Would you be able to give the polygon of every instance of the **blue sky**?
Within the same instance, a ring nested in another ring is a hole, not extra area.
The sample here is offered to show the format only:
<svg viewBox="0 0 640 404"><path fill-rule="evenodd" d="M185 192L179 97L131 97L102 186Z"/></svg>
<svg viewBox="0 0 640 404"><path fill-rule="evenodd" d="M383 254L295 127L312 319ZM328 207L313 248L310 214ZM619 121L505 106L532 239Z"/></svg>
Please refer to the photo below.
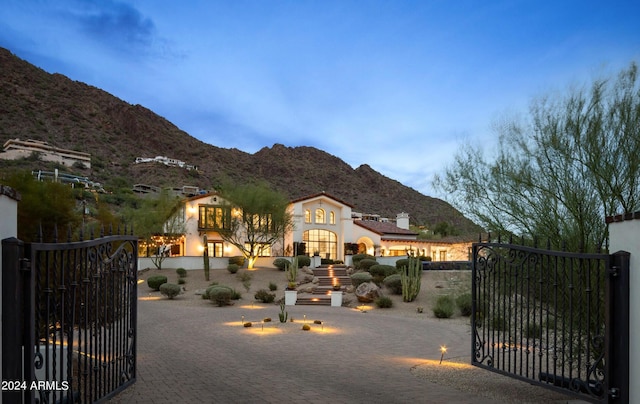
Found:
<svg viewBox="0 0 640 404"><path fill-rule="evenodd" d="M633 61L640 62L640 1L624 0L607 2L590 0L474 1L336 1L80 0L4 0L0 12L0 46L39 67L100 88L132 104L142 104L197 138L218 147L235 148L251 153L279 142L287 146L313 146L339 157L355 168L362 163L427 195L438 196L431 188L432 177L451 163L456 150L464 141L491 147L496 137L490 126L500 116L526 112L531 98L619 71Z"/></svg>

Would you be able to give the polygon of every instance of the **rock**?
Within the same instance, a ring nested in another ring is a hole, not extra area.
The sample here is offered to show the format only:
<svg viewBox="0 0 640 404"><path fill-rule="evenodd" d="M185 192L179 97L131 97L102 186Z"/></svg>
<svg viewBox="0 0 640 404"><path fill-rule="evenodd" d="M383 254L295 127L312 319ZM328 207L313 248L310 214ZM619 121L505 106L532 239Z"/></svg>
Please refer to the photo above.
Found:
<svg viewBox="0 0 640 404"><path fill-rule="evenodd" d="M305 266L301 268L301 272L305 274L308 274L313 275L313 270L310 268L306 266Z"/></svg>
<svg viewBox="0 0 640 404"><path fill-rule="evenodd" d="M303 279L300 281L300 285L301 284L311 283L313 281L314 277L311 275L305 275Z"/></svg>
<svg viewBox="0 0 640 404"><path fill-rule="evenodd" d="M371 282L366 282L359 285L355 290L355 294L359 302L366 303L370 303L372 302L381 295L380 289L375 283Z"/></svg>

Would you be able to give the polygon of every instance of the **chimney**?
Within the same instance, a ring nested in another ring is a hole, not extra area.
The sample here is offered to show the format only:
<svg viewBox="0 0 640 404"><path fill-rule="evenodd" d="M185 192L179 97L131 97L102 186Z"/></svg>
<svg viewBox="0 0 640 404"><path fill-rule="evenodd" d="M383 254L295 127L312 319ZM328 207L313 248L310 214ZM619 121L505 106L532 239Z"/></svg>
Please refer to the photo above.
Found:
<svg viewBox="0 0 640 404"><path fill-rule="evenodd" d="M396 223L397 227L401 228L402 229L409 230L409 214L404 212L397 214Z"/></svg>

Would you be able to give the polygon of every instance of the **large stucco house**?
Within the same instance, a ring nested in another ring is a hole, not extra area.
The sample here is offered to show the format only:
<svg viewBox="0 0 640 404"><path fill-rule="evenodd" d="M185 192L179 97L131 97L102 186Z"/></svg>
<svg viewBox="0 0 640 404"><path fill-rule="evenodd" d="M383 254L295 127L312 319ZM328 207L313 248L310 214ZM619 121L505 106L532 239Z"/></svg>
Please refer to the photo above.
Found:
<svg viewBox="0 0 640 404"><path fill-rule="evenodd" d="M418 240L418 233L409 230L409 214L402 212L394 219L385 219L375 215L368 215L353 211L353 205L321 191L320 193L292 200L288 207L294 221L294 230L285 235L282 241L263 247L257 266L270 265L275 256L292 256L294 251L347 262L350 255L363 252L380 257L379 261L395 262L398 258L406 257L408 253L429 256L435 261L465 261L469 259L470 242L438 240ZM230 216L237 213L217 192L186 198L178 218L182 223L183 234L173 238L173 245L167 249L172 257L186 262L176 264L185 267L200 265L205 247L208 249L208 256L213 259L223 259L242 254L236 247L223 241L216 229L227 224ZM205 234L207 245L204 246Z"/></svg>

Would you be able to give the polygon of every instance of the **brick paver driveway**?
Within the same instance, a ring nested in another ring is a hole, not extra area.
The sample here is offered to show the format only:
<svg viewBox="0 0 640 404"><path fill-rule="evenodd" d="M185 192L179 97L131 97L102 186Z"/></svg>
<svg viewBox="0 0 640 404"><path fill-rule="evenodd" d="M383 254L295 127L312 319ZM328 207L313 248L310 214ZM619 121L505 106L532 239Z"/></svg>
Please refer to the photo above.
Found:
<svg viewBox="0 0 640 404"><path fill-rule="evenodd" d="M412 375L411 368L427 360L440 359L440 344L447 344L450 357L468 355L470 348L469 326L463 324L420 317L410 318L386 315L381 310L366 313L347 308L296 306L287 308L295 323L280 324L278 320L279 305L259 305L244 307L242 301L231 307L218 308L204 302L200 305L190 302L159 300L152 301L140 300L138 308L137 383L110 400L114 403L405 403L415 402L444 403L479 403L492 401L445 386L434 384ZM246 329L240 325L243 315L246 321L259 321L269 316L274 320L262 329L260 323ZM301 331L305 314L308 323L322 319L323 325L312 324L312 331Z"/></svg>

